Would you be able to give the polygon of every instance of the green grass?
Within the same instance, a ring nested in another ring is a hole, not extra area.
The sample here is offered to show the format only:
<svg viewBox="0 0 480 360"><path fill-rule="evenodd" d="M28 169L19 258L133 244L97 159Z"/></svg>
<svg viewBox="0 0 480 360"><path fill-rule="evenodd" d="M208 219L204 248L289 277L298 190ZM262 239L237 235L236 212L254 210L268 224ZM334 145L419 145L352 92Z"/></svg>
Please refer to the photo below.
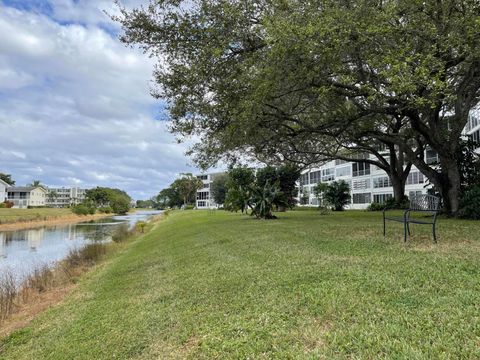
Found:
<svg viewBox="0 0 480 360"><path fill-rule="evenodd" d="M287 212L274 221L259 221L242 215L222 212L178 211L172 213L151 232L129 244L127 248L104 265L89 273L66 302L43 314L30 325L0 342L0 359L104 359L121 358L146 359L159 358L226 359L230 358L421 359L471 359L480 357L480 223L445 219L439 221L439 245L432 245L428 226L412 226L413 236L409 245L402 244L402 224L390 223L387 239L381 236L381 213L349 212L321 216L315 211Z"/></svg>
<svg viewBox="0 0 480 360"><path fill-rule="evenodd" d="M12 223L21 221L44 220L52 219L67 215L71 215L72 213L70 209L52 208L14 209L0 208L0 224L7 223Z"/></svg>

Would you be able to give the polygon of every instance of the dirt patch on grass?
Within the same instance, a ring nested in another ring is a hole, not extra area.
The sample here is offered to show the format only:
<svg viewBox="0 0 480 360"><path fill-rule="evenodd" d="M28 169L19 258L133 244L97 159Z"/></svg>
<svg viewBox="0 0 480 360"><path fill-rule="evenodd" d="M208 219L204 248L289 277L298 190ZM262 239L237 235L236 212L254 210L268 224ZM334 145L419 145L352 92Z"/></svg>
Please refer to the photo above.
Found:
<svg viewBox="0 0 480 360"><path fill-rule="evenodd" d="M304 353L309 355L321 353L326 345L326 336L331 330L333 326L332 321L316 317L314 317L304 322L298 327L296 328L294 336L299 345L299 347L303 349Z"/></svg>

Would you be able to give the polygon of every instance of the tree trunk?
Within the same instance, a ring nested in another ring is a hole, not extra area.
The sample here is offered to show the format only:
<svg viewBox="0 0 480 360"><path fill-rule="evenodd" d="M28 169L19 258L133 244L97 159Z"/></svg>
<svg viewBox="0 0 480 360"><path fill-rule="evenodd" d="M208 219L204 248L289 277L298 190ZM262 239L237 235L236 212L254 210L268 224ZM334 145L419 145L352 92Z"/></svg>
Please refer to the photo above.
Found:
<svg viewBox="0 0 480 360"><path fill-rule="evenodd" d="M459 209L460 205L461 189L461 178L458 166L455 159L441 159L441 162L443 177L446 181L442 185L442 195L445 207L449 214L453 216L457 216Z"/></svg>
<svg viewBox="0 0 480 360"><path fill-rule="evenodd" d="M394 194L394 199L397 204L401 203L405 196L405 186L406 180L403 176L399 176L395 173L391 173L390 175L389 173L390 180L392 184Z"/></svg>

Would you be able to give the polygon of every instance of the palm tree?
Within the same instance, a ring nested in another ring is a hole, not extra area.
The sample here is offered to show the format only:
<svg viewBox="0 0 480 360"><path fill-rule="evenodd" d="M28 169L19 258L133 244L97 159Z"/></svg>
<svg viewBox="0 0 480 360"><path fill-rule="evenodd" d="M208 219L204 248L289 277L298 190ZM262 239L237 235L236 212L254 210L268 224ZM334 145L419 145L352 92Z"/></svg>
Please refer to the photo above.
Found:
<svg viewBox="0 0 480 360"><path fill-rule="evenodd" d="M34 181L27 186L33 187L36 187L41 186L41 181L39 180L32 180Z"/></svg>

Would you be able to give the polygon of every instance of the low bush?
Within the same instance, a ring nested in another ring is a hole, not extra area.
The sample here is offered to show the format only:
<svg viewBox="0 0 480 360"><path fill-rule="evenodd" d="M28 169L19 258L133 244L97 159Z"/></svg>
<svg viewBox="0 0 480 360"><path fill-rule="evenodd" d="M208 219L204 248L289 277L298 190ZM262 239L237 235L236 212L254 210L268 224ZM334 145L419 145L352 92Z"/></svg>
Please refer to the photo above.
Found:
<svg viewBox="0 0 480 360"><path fill-rule="evenodd" d="M464 193L461 200L460 209L460 217L467 219L471 219L480 220L480 186L475 186L469 190Z"/></svg>
<svg viewBox="0 0 480 360"><path fill-rule="evenodd" d="M71 209L74 214L81 215L87 215L91 214L91 215L95 214L96 209L95 208L93 205L82 203L81 203L71 207Z"/></svg>
<svg viewBox="0 0 480 360"><path fill-rule="evenodd" d="M184 205L184 210L193 210L195 206L190 204L185 206Z"/></svg>
<svg viewBox="0 0 480 360"><path fill-rule="evenodd" d="M129 228L128 224L122 224L117 227L112 235L112 241L116 242L117 243L125 241L131 237L134 233L134 231L130 229Z"/></svg>
<svg viewBox="0 0 480 360"><path fill-rule="evenodd" d="M5 204L5 207L8 208L12 208L14 205L14 203L10 201L6 200L8 201L6 201L2 204Z"/></svg>
<svg viewBox="0 0 480 360"><path fill-rule="evenodd" d="M109 206L105 206L107 207L101 207L97 209L100 213L102 213L109 214L113 212L113 209Z"/></svg>
<svg viewBox="0 0 480 360"><path fill-rule="evenodd" d="M405 196L403 200L399 203L396 202L394 198L392 198L388 199L385 203L372 203L368 206L367 211L382 211L386 208L387 209L408 209L410 205L410 201L409 201L408 197Z"/></svg>

